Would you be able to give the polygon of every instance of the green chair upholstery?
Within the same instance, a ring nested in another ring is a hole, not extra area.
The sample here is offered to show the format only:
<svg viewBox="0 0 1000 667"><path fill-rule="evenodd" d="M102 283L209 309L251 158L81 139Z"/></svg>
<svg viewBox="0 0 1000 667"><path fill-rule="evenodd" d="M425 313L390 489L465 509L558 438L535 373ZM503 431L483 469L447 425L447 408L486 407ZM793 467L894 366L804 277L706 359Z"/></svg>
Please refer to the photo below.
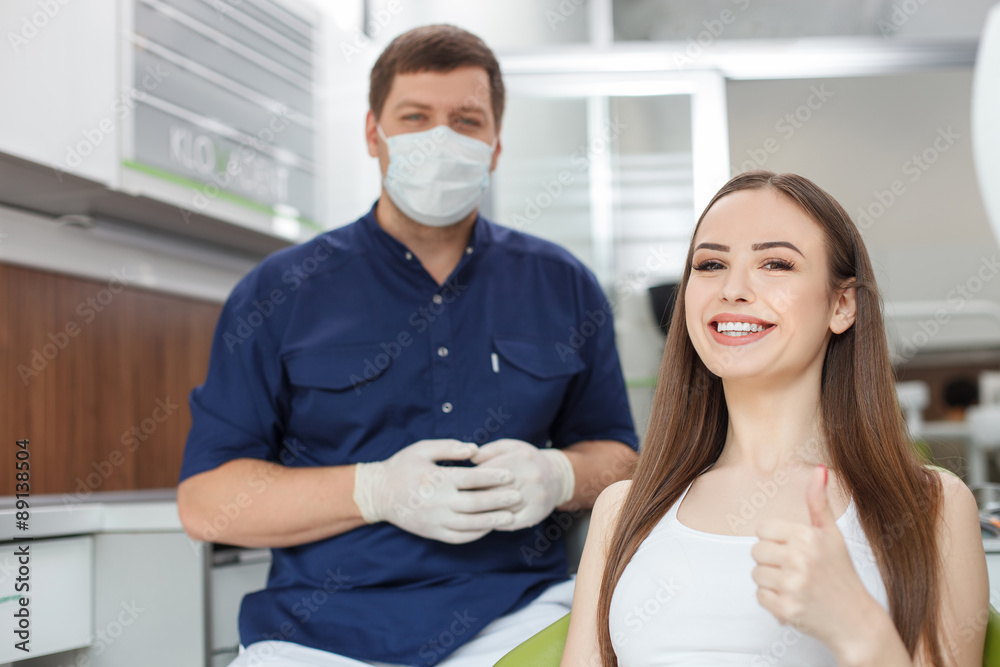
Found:
<svg viewBox="0 0 1000 667"><path fill-rule="evenodd" d="M1000 667L1000 614L991 604L989 612L989 616L987 626L983 662L983 667Z"/></svg>
<svg viewBox="0 0 1000 667"><path fill-rule="evenodd" d="M542 630L515 648L498 661L494 667L558 667L562 656L568 631L570 614L567 615ZM983 661L983 667L1000 667L1000 614L991 604L987 627Z"/></svg>
<svg viewBox="0 0 1000 667"><path fill-rule="evenodd" d="M566 615L517 646L498 661L494 667L558 667L562 656L568 631L570 614Z"/></svg>

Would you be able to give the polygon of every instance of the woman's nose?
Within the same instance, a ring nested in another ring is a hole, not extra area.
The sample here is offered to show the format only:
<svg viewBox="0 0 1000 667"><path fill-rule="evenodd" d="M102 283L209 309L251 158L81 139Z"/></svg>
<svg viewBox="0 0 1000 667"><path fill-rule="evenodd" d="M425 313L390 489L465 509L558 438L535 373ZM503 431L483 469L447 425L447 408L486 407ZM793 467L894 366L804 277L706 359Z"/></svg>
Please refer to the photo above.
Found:
<svg viewBox="0 0 1000 667"><path fill-rule="evenodd" d="M751 284L750 278L746 270L738 267L730 267L726 272L721 287L720 294L720 298L725 301L734 302L739 301L752 302L754 299L754 293Z"/></svg>

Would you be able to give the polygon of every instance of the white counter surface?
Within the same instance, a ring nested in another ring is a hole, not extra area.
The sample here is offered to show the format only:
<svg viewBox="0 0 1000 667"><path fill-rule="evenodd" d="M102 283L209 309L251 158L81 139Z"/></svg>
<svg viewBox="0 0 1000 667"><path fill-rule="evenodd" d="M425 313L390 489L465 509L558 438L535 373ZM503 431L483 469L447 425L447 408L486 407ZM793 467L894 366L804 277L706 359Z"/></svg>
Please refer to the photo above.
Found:
<svg viewBox="0 0 1000 667"><path fill-rule="evenodd" d="M174 532L183 530L177 511L175 488L135 491L96 492L81 500L71 494L32 495L28 498L29 529L23 532L15 527L16 498L10 496L0 497L0 542L31 538L41 538L107 532L161 531Z"/></svg>

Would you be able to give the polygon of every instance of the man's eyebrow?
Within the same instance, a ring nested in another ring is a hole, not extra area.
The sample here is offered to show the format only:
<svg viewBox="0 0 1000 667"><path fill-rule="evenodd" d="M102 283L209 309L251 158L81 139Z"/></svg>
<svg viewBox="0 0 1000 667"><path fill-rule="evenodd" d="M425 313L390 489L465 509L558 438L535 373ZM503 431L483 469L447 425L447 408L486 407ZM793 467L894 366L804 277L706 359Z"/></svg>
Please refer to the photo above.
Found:
<svg viewBox="0 0 1000 667"><path fill-rule="evenodd" d="M414 107L422 109L428 109L432 106L418 101L412 100L403 99L394 106L394 109L399 109L408 106Z"/></svg>
<svg viewBox="0 0 1000 667"><path fill-rule="evenodd" d="M789 242L781 241L773 241L769 242L756 243L752 245L752 250L756 251L768 249L776 247L785 247L790 248L804 257L804 254L795 246ZM694 249L697 250L702 248L724 252L730 252L730 246L714 243L701 243Z"/></svg>

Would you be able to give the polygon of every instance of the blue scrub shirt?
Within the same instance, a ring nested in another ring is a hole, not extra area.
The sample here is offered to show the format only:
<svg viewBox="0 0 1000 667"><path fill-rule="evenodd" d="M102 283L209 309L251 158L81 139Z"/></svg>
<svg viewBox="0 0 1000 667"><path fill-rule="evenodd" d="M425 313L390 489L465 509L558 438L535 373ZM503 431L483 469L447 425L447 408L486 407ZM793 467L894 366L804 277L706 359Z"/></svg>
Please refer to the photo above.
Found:
<svg viewBox="0 0 1000 667"><path fill-rule="evenodd" d="M360 220L269 256L236 286L224 307L215 334L207 378L189 397L193 421L185 451L180 480L238 458L259 458L292 467L332 466L383 460L421 439L449 438L480 443L514 437L539 446L565 447L584 440L616 440L638 449L616 348L610 305L591 272L561 247L477 217L467 251L445 285L438 285L406 247L378 227L373 209ZM288 641L354 658L412 665L435 665L496 618L526 605L550 585L568 578L563 535L569 516L558 511L536 527L511 532L495 531L469 544L452 545L415 536L388 523L370 524L321 541L274 550L267 588L244 597L238 625L243 646L268 639ZM248 480L247 503L267 488L267 479ZM216 518L217 528L229 520L223 507Z"/></svg>

